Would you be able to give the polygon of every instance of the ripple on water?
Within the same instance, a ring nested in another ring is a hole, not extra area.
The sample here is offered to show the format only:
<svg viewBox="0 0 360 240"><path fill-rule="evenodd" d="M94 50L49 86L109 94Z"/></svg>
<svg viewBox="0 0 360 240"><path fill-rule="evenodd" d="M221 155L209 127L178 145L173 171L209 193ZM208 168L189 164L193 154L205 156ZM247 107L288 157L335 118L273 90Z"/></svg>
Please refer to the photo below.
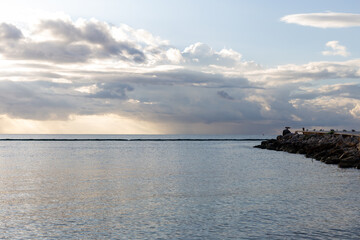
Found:
<svg viewBox="0 0 360 240"><path fill-rule="evenodd" d="M167 142L133 141L105 142L98 141L78 142L0 142L0 196L1 212L0 238L11 239L75 239L79 238L92 239L239 239L284 239L288 238L321 239L358 239L360 234L359 223L360 216L359 171L351 169L342 169L307 159L303 156L251 148L257 142L226 141Z"/></svg>

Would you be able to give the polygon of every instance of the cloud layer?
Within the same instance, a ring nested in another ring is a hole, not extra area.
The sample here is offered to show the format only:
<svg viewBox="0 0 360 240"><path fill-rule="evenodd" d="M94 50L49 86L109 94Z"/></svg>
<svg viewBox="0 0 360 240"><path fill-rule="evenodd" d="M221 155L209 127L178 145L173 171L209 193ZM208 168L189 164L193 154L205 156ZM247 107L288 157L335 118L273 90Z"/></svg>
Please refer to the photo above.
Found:
<svg viewBox="0 0 360 240"><path fill-rule="evenodd" d="M324 13L313 13L297 14L287 15L281 18L281 21L288 23L298 24L298 25L315 27L320 28L335 28L356 27L360 27L360 14L344 13L326 12Z"/></svg>
<svg viewBox="0 0 360 240"><path fill-rule="evenodd" d="M61 121L68 124L75 118L87 118L93 116L116 116L126 118L129 125L130 120L149 123L154 128L163 129L165 133L274 133L287 124L295 127L326 126L355 128L360 118L360 99L359 94L360 60L356 59L340 62L312 62L302 65L283 65L273 68L264 68L255 62L243 60L241 54L231 49L216 50L203 43L195 43L183 49L178 49L165 40L141 29L134 29L126 25L114 26L104 22L82 19L74 21L69 18L40 19L26 29L10 23L0 23L0 115L7 119L22 119L47 123L51 121ZM346 49L333 40L326 45L332 49L328 53L346 56ZM329 85L329 80L337 82Z"/></svg>

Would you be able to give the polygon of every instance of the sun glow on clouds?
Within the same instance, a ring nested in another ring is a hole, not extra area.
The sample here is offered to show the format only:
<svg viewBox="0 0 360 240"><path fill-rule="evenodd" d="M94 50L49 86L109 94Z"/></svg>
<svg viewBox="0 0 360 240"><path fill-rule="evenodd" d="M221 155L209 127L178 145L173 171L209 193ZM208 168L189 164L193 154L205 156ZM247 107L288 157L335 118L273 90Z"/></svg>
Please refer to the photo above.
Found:
<svg viewBox="0 0 360 240"><path fill-rule="evenodd" d="M14 118L4 115L0 115L0 132L11 134L29 134L33 133L52 134L164 134L166 131L163 126L161 127L153 123L121 117L113 114L106 115L73 115L69 116L69 120L58 120L44 121L24 119Z"/></svg>
<svg viewBox="0 0 360 240"><path fill-rule="evenodd" d="M134 29L124 24L116 26L94 19L83 19L73 20L64 14L40 15L47 17L33 18L27 23L16 21L0 22L0 103L1 125L0 132L6 133L153 133L251 133L271 132L270 123L276 129L286 123L296 125L312 119L311 125L337 125L339 113L346 117L349 124L356 124L358 120L360 86L356 83L360 78L360 60L356 59L340 62L310 62L302 65L288 64L266 69L256 62L244 60L241 53L227 48L217 50L204 43L197 42L183 49L178 49L167 41L143 29ZM326 45L332 49L323 55L348 55L347 49L336 41L331 41ZM339 80L339 84L316 88L311 84L323 85L328 79ZM335 104L342 110L334 111L329 103Z"/></svg>

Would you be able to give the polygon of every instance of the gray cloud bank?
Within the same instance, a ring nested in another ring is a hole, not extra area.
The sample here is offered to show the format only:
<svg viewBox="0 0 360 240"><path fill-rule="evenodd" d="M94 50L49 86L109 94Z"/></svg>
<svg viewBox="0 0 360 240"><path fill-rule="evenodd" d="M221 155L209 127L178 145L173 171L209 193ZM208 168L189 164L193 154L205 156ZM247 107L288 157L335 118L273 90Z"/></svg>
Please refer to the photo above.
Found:
<svg viewBox="0 0 360 240"><path fill-rule="evenodd" d="M286 65L265 69L253 62L244 61L239 53L230 49L217 51L202 43L196 43L182 50L176 49L167 42L143 30L136 30L124 25L118 27L94 20L77 22L61 19L41 20L29 33L12 24L4 23L0 24L0 53L6 65L0 65L0 114L15 118L42 120L66 120L72 115L87 115L112 114L158 123L178 133L272 133L285 125L291 125L295 127L323 126L355 128L360 118L360 99L359 95L360 60L351 60L343 62L315 62L304 65ZM193 127L200 124L204 127L200 131ZM328 84L327 80L337 80L337 84Z"/></svg>

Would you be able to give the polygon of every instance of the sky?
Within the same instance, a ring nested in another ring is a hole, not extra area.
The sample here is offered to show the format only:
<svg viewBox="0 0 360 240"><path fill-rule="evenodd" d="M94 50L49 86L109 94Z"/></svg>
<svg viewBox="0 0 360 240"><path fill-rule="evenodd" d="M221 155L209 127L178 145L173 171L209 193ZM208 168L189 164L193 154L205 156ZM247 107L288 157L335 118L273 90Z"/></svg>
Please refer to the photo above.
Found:
<svg viewBox="0 0 360 240"><path fill-rule="evenodd" d="M273 0L176 1L154 0L120 1L110 0L96 1L11 0L1 4L0 17L0 133L72 134L277 134L285 125L293 128L360 129L360 52L358 40L360 36L360 3L356 1L287 1Z"/></svg>

